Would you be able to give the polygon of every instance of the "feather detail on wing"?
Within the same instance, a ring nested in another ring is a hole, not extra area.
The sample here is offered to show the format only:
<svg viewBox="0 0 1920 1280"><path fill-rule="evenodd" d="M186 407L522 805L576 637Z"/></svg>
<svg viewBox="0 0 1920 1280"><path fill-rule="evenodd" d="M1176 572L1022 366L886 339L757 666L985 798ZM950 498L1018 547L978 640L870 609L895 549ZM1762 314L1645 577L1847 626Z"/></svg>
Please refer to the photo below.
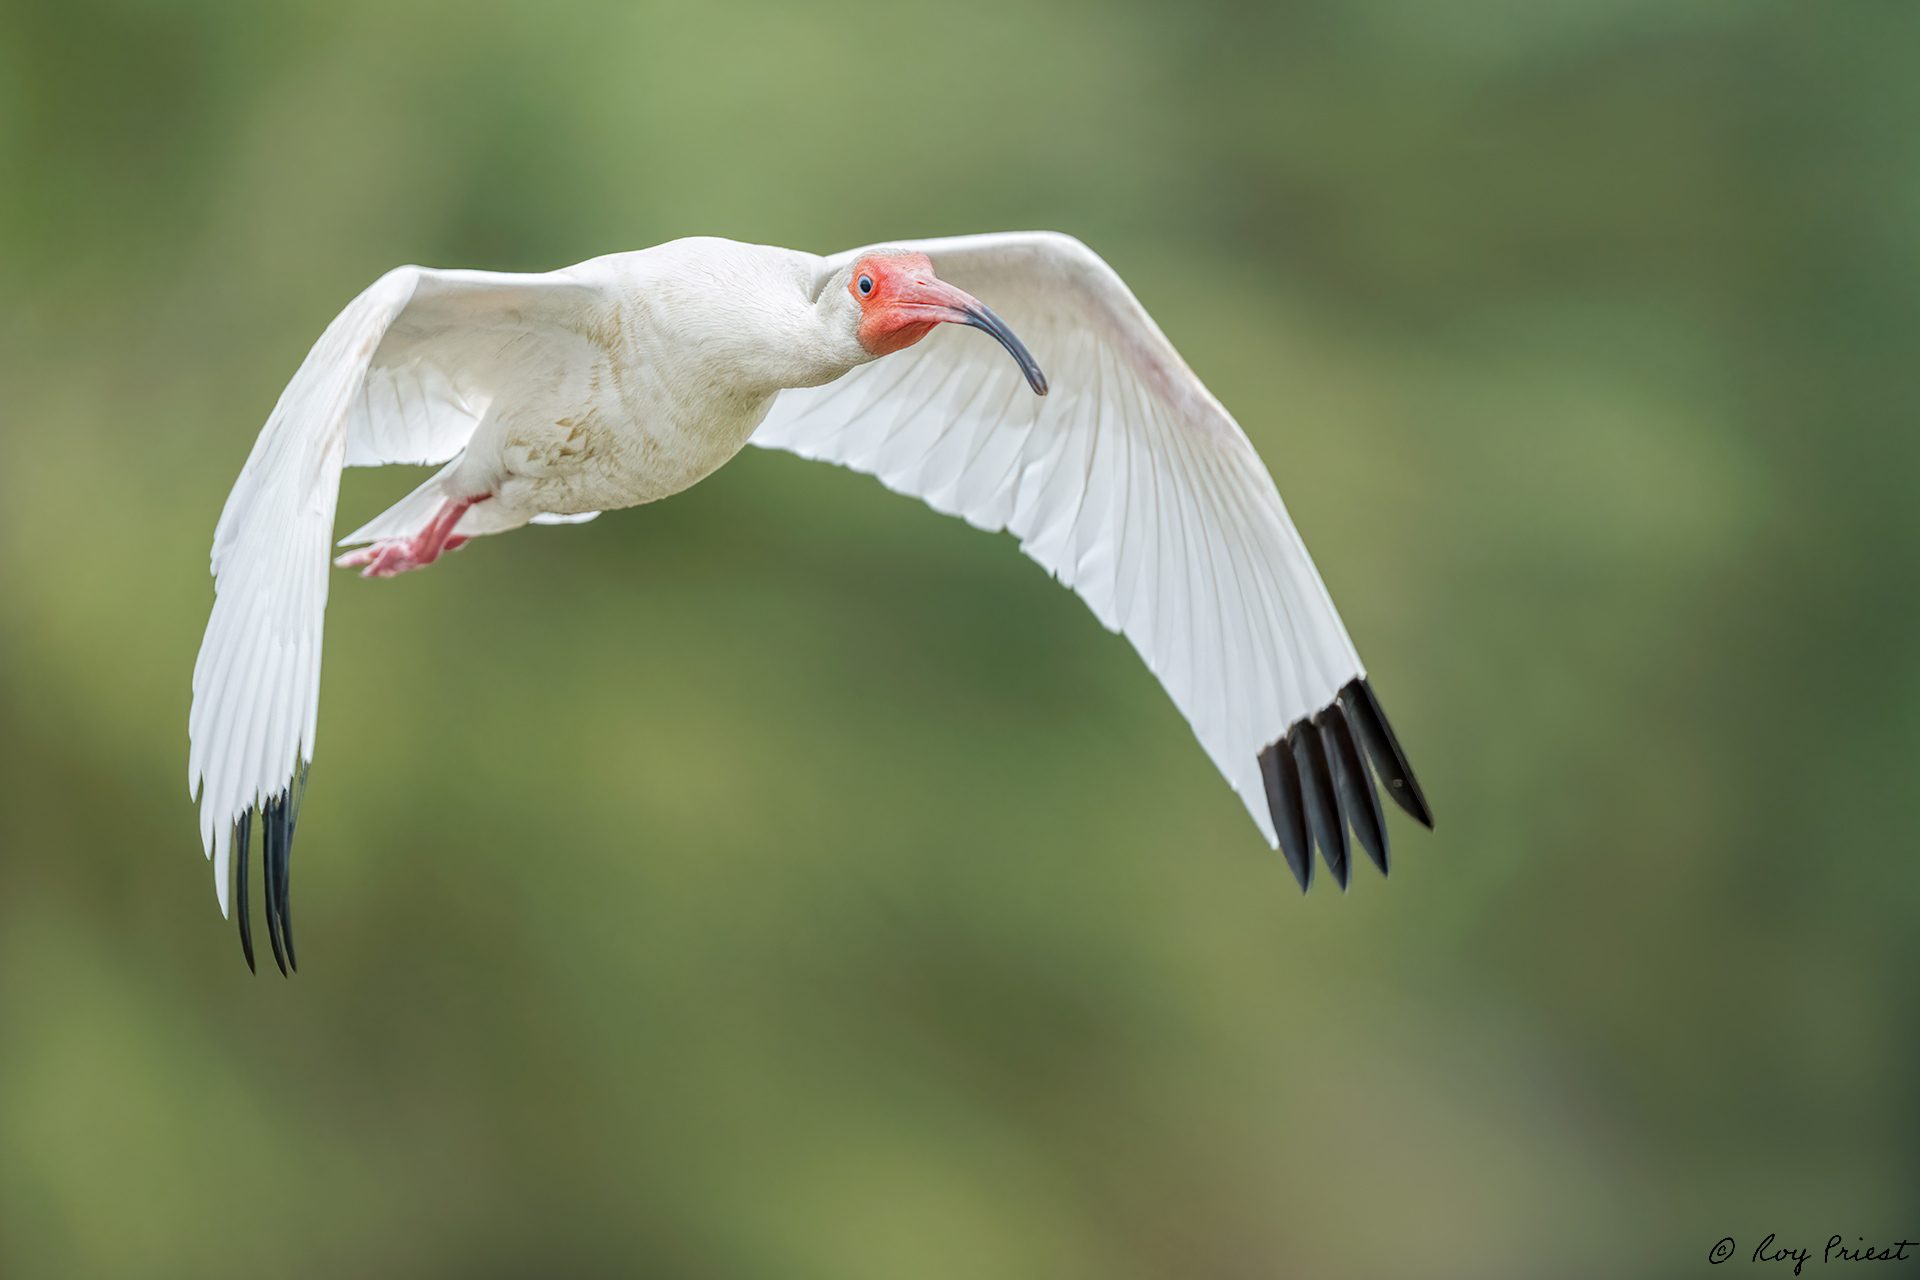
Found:
<svg viewBox="0 0 1920 1280"><path fill-rule="evenodd" d="M1305 888L1316 834L1338 879L1346 881L1345 828L1358 821L1371 851L1380 822L1346 812L1373 788L1357 772L1342 690L1365 691L1364 669L1265 466L1239 427L1196 377L1112 269L1078 240L1050 233L1013 233L875 246L835 257L828 268L885 247L926 253L940 278L982 298L1022 337L1048 376L1052 393L1037 398L999 347L962 327L945 325L905 352L878 359L823 387L783 392L753 443L851 467L987 531L1012 531L1024 552L1081 596L1104 626L1127 636L1163 684L1270 844L1282 848ZM1401 796L1418 796L1400 755ZM1323 723L1337 753L1330 756L1320 736Z"/></svg>
<svg viewBox="0 0 1920 1280"><path fill-rule="evenodd" d="M244 886L245 837L258 810L266 833L268 916L276 952L292 950L285 910L285 875L297 806L295 782L313 756L331 532L342 465L444 461L464 447L485 407L514 366L493 359L504 342L540 330L540 316L591 306L598 294L566 273L522 276L403 267L390 272L359 295L329 324L275 404L226 503L216 529L211 560L217 595L194 672L188 785L200 802L202 843L212 859L221 909L228 911L229 864L238 849Z"/></svg>

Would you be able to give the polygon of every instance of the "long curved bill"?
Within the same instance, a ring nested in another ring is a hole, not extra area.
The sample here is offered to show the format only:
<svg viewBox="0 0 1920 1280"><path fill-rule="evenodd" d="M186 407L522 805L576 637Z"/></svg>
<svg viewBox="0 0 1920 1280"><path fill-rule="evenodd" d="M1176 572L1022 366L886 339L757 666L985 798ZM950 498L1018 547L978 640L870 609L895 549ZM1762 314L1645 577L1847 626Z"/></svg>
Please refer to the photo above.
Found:
<svg viewBox="0 0 1920 1280"><path fill-rule="evenodd" d="M1003 346L1017 363L1034 393L1043 396L1049 392L1046 376L1026 346L1002 319L977 298L943 281L930 280L919 284L908 305L930 311L939 321L969 325L987 333Z"/></svg>

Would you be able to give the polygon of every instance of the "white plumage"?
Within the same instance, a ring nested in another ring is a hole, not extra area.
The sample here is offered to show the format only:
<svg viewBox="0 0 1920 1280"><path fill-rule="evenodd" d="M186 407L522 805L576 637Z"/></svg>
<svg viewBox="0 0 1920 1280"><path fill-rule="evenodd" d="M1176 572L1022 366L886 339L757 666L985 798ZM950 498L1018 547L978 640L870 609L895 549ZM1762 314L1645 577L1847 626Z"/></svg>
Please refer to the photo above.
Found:
<svg viewBox="0 0 1920 1280"><path fill-rule="evenodd" d="M699 481L751 442L849 466L986 530L1004 529L1144 656L1270 843L1282 847L1305 887L1316 839L1344 885L1349 824L1384 871L1385 836L1364 759L1408 812L1432 821L1326 590L1253 447L1108 265L1074 238L1048 233L1011 233L871 247L829 257L710 239L685 240L534 276L402 267L377 280L329 325L276 404L228 500L213 541L216 601L195 671L189 771L224 913L231 855L257 809L267 818L268 923L279 955L293 814L288 783L313 754L328 550L342 465L447 464L414 494L342 541L378 544L344 559L380 576L421 565L468 537L658 500ZM945 320L988 330L1007 350L948 326Z"/></svg>
<svg viewBox="0 0 1920 1280"><path fill-rule="evenodd" d="M1024 552L1081 596L1106 628L1126 634L1187 717L1207 754L1240 794L1270 845L1275 839L1256 755L1292 723L1327 703L1364 669L1263 465L1237 424L1192 373L1112 269L1075 239L1034 233L921 242L942 277L987 300L1024 339L1050 377L1052 394L1035 399L1001 353L957 329L935 333L916 348L860 369L825 387L781 396L753 443L845 465L987 531L1011 530Z"/></svg>

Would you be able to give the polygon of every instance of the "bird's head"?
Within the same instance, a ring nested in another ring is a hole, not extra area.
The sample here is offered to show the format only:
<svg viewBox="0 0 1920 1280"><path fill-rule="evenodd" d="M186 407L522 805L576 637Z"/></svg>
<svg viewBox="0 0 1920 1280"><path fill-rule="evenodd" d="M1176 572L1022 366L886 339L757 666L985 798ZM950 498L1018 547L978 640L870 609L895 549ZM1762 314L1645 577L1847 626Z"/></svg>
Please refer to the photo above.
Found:
<svg viewBox="0 0 1920 1280"><path fill-rule="evenodd" d="M871 357L885 356L914 345L941 323L958 323L981 329L1000 343L1015 360L1035 394L1047 394L1047 378L1025 345L991 309L968 293L937 278L929 258L921 252L869 253L855 262L844 284L856 307L857 343Z"/></svg>

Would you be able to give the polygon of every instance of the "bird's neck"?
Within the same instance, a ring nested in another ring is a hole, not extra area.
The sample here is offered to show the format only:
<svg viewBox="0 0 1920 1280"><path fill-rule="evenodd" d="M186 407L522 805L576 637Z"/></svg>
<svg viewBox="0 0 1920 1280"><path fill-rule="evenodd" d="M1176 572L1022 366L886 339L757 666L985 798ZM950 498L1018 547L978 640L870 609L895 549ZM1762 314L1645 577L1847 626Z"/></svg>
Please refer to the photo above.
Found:
<svg viewBox="0 0 1920 1280"><path fill-rule="evenodd" d="M780 390L825 385L873 358L859 343L851 317L838 313L845 309L833 299L813 297L793 288L773 288L763 292L731 318L730 330L737 374L747 390L772 394Z"/></svg>
<svg viewBox="0 0 1920 1280"><path fill-rule="evenodd" d="M821 386L838 378L873 358L855 342L837 344L824 334L816 338L796 344L770 363L778 370L773 375L778 389L793 389Z"/></svg>

